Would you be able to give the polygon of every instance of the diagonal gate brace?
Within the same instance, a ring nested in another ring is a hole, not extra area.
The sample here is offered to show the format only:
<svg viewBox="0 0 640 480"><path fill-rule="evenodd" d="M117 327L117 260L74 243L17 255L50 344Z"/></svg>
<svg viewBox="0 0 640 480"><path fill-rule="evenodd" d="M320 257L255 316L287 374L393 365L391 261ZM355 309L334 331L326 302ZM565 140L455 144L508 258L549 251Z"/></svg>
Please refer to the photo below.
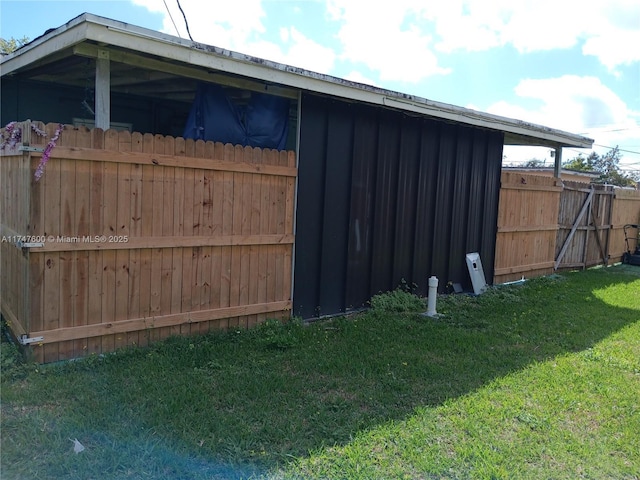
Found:
<svg viewBox="0 0 640 480"><path fill-rule="evenodd" d="M557 270L560 263L568 248L573 237L582 218L589 208L591 204L594 193L594 189L592 187L575 221L574 222L569 234L566 239L555 261L554 269Z"/></svg>
<svg viewBox="0 0 640 480"><path fill-rule="evenodd" d="M596 241L599 248L602 259L603 265L608 265L608 259L602 244L599 233L598 218L595 213L593 206L593 202L591 202L591 212L593 219L593 224ZM604 230L604 228L601 229ZM585 254L586 256L586 251Z"/></svg>

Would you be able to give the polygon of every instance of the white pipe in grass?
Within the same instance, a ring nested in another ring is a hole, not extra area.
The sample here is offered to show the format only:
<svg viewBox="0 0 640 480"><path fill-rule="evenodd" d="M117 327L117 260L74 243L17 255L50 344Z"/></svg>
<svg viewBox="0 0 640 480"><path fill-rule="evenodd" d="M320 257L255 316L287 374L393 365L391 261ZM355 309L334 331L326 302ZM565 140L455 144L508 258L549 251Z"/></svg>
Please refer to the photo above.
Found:
<svg viewBox="0 0 640 480"><path fill-rule="evenodd" d="M429 288L428 293L428 302L426 315L432 317L437 316L436 307L437 288L439 282L437 277L431 276L428 281Z"/></svg>

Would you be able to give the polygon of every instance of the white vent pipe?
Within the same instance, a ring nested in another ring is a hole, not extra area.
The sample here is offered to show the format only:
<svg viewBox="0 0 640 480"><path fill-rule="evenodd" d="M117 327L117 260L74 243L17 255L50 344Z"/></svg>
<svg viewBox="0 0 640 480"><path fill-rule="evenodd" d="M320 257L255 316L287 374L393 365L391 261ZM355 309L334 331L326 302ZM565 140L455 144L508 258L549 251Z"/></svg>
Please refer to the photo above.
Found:
<svg viewBox="0 0 640 480"><path fill-rule="evenodd" d="M429 290L428 291L428 302L426 315L432 317L437 316L436 307L436 302L438 282L438 278L434 276L431 276L428 281Z"/></svg>

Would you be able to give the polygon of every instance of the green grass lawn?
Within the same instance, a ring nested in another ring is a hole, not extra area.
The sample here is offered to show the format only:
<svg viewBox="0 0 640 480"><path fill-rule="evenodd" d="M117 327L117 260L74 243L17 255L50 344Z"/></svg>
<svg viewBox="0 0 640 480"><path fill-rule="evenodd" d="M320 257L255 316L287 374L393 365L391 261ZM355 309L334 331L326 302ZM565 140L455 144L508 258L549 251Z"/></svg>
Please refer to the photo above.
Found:
<svg viewBox="0 0 640 480"><path fill-rule="evenodd" d="M191 338L173 338L149 347L55 366L17 365L11 344L2 343L1 440L1 479L78 479L380 478L466 478L640 479L640 267L618 266L527 281L524 285L494 288L479 297L463 295L439 298L437 320L404 311L416 311L416 298L398 291L374 299L369 313L302 326L294 321L285 326L272 322L251 331L232 331ZM77 455L73 450L76 437L86 449Z"/></svg>

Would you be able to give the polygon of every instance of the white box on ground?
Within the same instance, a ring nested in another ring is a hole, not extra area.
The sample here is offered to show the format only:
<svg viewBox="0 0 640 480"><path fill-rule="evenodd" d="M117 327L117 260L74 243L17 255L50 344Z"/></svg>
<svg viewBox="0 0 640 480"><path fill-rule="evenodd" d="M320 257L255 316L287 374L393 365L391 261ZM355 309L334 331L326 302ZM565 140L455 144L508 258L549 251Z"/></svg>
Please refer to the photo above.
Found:
<svg viewBox="0 0 640 480"><path fill-rule="evenodd" d="M476 252L472 253L468 253L466 256L466 261L472 283L473 289L475 294L478 295L482 293L486 290L487 286L485 276L482 265L479 253Z"/></svg>

